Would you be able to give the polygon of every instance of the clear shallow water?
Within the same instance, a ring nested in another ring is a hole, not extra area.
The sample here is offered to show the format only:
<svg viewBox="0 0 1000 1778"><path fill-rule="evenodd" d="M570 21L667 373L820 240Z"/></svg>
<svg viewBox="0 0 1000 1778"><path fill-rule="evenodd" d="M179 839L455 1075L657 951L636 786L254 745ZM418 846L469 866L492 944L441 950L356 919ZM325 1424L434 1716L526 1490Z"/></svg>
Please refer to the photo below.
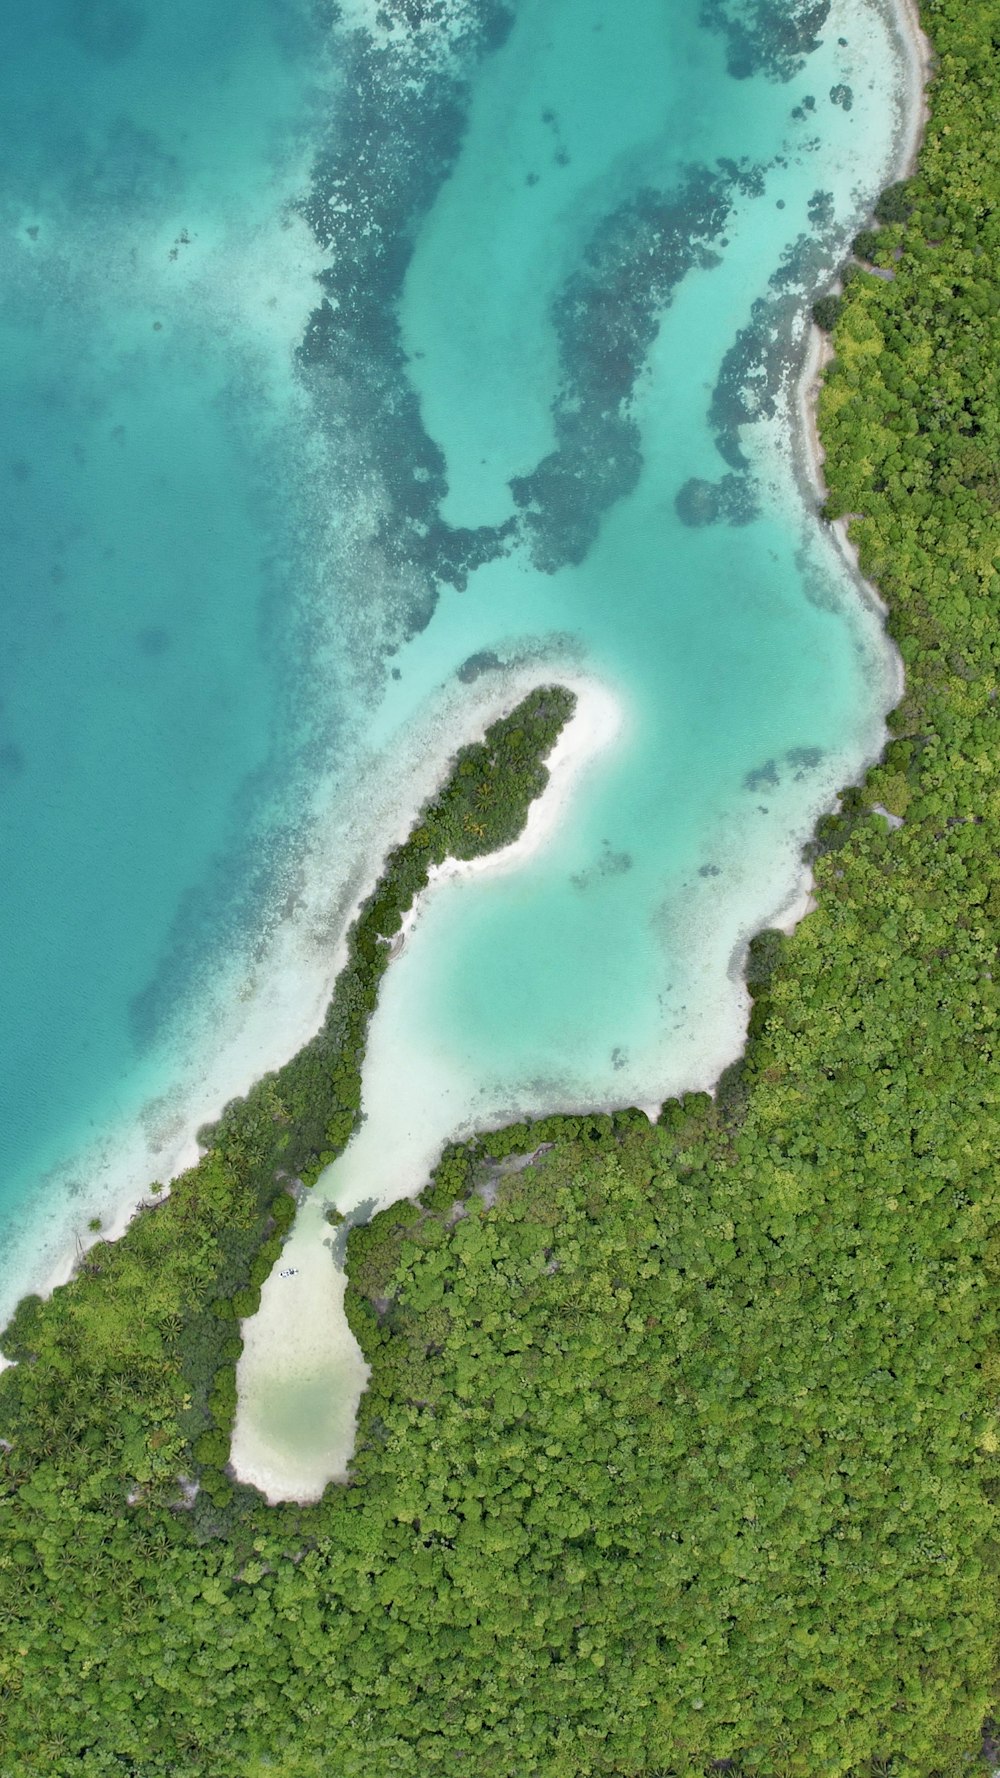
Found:
<svg viewBox="0 0 1000 1778"><path fill-rule="evenodd" d="M692 161L740 163L741 178L725 182L722 226L710 237L710 263L685 270L629 395L640 467L583 552L572 513L559 543L583 557L539 575L518 551L481 569L464 594L451 594L414 651L445 648L450 621L459 660L486 608L499 636L535 627L572 633L581 657L617 692L629 714L627 738L592 778L555 841L522 873L453 886L435 896L387 986L375 1023L368 1080L370 1131L336 1173L365 1194L388 1128L400 1128L399 1082L414 1070L413 1128L427 1129L427 1105L444 1096L453 1126L510 1112L628 1098L644 1103L714 1076L736 1050L741 1015L730 974L738 941L795 893L800 845L820 806L878 745L892 678L879 623L817 525L796 482L777 370L789 363L818 234L837 242L891 165L902 74L898 45L872 6L835 6L820 44L787 81L728 76L725 39L699 25L697 8L631 7L628 34L608 31L604 7L588 6L521 6L513 33L479 80L460 159L421 232L404 291L403 328L426 423L447 454L449 515L458 524L502 520L513 508L510 483L555 442L551 414L596 376L563 351L550 317L566 283L597 256L604 219L647 190L676 193ZM774 328L784 349L745 379L775 411L757 427L726 424L750 405L722 383L736 337L756 322L764 343ZM709 485L727 475L739 485L734 523L687 523L677 504L693 477ZM655 254L655 231L638 229L623 242L633 262L608 280L619 303L643 303L639 249ZM692 229L701 224L697 201L685 207Z"/></svg>
<svg viewBox="0 0 1000 1778"><path fill-rule="evenodd" d="M791 42L795 7L783 8L780 37L753 29L767 9L733 3L708 28L699 8L637 0L623 21L596 0L522 0L508 36L479 66L460 150L422 222L394 305L423 424L444 459L440 511L462 539L462 570L443 586L432 620L395 658L400 681L370 728L385 733L395 710L485 651L510 662L534 649L549 672L583 672L612 690L625 713L621 739L589 767L556 834L521 870L447 883L434 892L384 986L363 1075L367 1125L317 1189L346 1210L416 1190L442 1140L478 1124L555 1107L658 1102L669 1093L712 1082L741 1046L746 1009L739 978L745 938L797 896L802 844L819 811L880 747L896 678L878 618L819 524L792 447L794 376L801 362L805 305L896 164L906 112L908 61L888 14L862 0L836 0L816 38ZM240 1474L278 1493L310 1492L345 1463L343 1403L360 1388L359 1356L340 1345L335 1429L302 1413L296 1434L277 1439L269 1411L278 1329L295 1324L303 1350L324 1348L311 1273L268 1283L244 1356L234 1457ZM313 1238L302 1221L287 1252L305 1255ZM416 477L441 475L440 457Z"/></svg>
<svg viewBox="0 0 1000 1778"><path fill-rule="evenodd" d="M3 1065L0 1069L0 1311L46 1279L95 1212L104 1218L189 1157L196 1125L313 1030L330 989L346 912L458 743L538 677L596 673L627 713L621 741L588 770L552 843L521 872L442 887L388 979L366 1074L367 1128L323 1188L347 1206L415 1187L439 1142L471 1122L556 1105L654 1099L715 1074L741 1042L738 945L795 887L799 843L818 807L879 743L888 683L879 627L804 507L787 454L788 416L780 398L799 309L889 168L903 85L903 58L875 5L837 0L816 50L738 34L737 0L710 30L690 5L636 4L622 17L588 0L445 6L431 23L391 29L361 0L331 38L292 0L151 9L101 0L53 0L1 23L0 590L0 773ZM342 1464L363 1368L343 1336L332 1268L329 1295L267 1287L243 1427L251 1445L275 1425L267 1315L297 1318L305 1412L281 1378L285 1433L259 1472L321 1479ZM339 1382L326 1426L315 1410L315 1378Z"/></svg>
<svg viewBox="0 0 1000 1778"><path fill-rule="evenodd" d="M460 741L541 676L596 675L622 704L622 739L588 768L552 841L521 871L442 886L387 980L365 1075L366 1128L321 1189L348 1207L415 1188L440 1141L475 1122L558 1105L647 1102L714 1076L741 1043L740 945L796 888L799 846L819 807L880 743L891 674L878 623L804 503L788 451L787 387L803 305L892 165L905 81L903 51L874 0L836 0L816 38L749 0L636 4L626 16L593 0L449 1L429 16L347 0L334 34L297 0L151 9L123 0L46 0L0 23L0 487L0 821L3 825L0 1226L6 1257L0 1311L50 1275L77 1235L191 1156L193 1129L314 1029L331 985L346 913ZM343 1337L338 1277L310 1260L279 1301L269 1281L244 1386L243 1449L285 1427L256 1473L311 1487L342 1464L363 1368ZM273 1315L294 1327L303 1400L267 1366ZM315 1412L317 1378L333 1389L328 1424ZM315 1214L292 1237L313 1253Z"/></svg>

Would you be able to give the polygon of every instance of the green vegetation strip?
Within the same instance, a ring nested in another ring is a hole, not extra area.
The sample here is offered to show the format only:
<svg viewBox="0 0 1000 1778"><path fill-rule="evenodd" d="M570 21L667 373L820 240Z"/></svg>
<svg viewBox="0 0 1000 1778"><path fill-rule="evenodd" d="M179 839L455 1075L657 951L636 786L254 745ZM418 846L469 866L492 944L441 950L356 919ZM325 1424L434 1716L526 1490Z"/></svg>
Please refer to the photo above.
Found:
<svg viewBox="0 0 1000 1778"><path fill-rule="evenodd" d="M177 1500L177 1475L198 1481L205 1496L193 1518L215 1529L214 1506L232 1506L236 1493L224 1473L236 1403L235 1368L242 1346L236 1322L252 1314L295 1212L294 1188L311 1182L349 1141L361 1114L361 1068L369 1024L396 932L437 864L496 851L514 841L549 777L544 762L575 706L575 696L562 687L540 687L456 756L445 785L425 808L405 843L390 852L376 887L361 906L348 935L348 953L321 1031L283 1068L265 1077L199 1136L207 1151L199 1164L175 1182L169 1196L137 1217L121 1241L92 1246L72 1283L55 1291L50 1301L26 1297L2 1339L6 1355L21 1362L0 1381L0 1429L9 1441L7 1488L23 1502L48 1478L47 1508L54 1511L59 1489L97 1465L108 1501L117 1511L128 1495L143 1511ZM13 1548L17 1564L32 1566L32 1545L22 1538ZM243 1489L243 1504L259 1497Z"/></svg>
<svg viewBox="0 0 1000 1778"><path fill-rule="evenodd" d="M308 1509L266 1507L213 1472L191 1508L170 1505L204 1398L182 1378L232 1376L232 1298L247 1288L279 1170L302 1171L342 1139L357 1108L345 1086L314 1119L308 1066L290 1107L277 1075L221 1133L202 1170L47 1308L28 1307L16 1329L22 1364L0 1388L0 1421L11 1440L0 1610L8 1750L0 1771L362 1778L682 1777L722 1770L767 1777L946 1778L975 1766L996 1667L997 1314L998 686L1000 251L996 0L929 0L921 10L939 59L920 170L857 245L867 264L847 279L821 411L832 517L842 513L889 605L908 680L885 759L821 827L814 852L820 906L789 941L767 934L751 948L752 1040L716 1097L668 1105L655 1129L633 1114L523 1126L446 1153L423 1203L399 1206L351 1235L349 1309L374 1369L362 1411L354 1484ZM247 1193L223 1183L246 1163Z"/></svg>

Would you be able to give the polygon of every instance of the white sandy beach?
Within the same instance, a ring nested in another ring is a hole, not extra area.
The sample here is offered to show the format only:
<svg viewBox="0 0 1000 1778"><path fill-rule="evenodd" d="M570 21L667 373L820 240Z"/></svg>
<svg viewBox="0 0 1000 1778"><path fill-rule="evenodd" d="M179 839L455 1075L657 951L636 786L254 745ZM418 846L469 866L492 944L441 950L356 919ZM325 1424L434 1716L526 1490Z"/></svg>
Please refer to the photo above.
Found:
<svg viewBox="0 0 1000 1778"><path fill-rule="evenodd" d="M28 1213L11 1246L0 1301L0 1327L28 1291L46 1295L70 1279L83 1254L98 1240L119 1238L159 1182L164 1190L200 1158L195 1132L218 1117L225 1105L262 1075L286 1062L319 1028L346 954L346 932L356 908L375 884L387 852L406 837L418 811L445 779L453 753L516 705L535 685L558 682L578 691L591 685L561 647L548 658L525 659L470 686L451 682L394 743L394 757L374 756L360 773L354 807L331 816L319 795L305 857L296 866L292 912L278 923L254 958L227 959L215 982L206 982L197 1026L185 1034L186 1068L169 1100L157 1098L123 1111L121 1120L81 1147L68 1163L65 1196L55 1180ZM583 721L575 717L570 752L554 757L555 777L545 800L558 804L561 784L572 782L572 755L587 751L589 727L599 720L596 707ZM364 850L359 857L358 833L364 833Z"/></svg>
<svg viewBox="0 0 1000 1778"><path fill-rule="evenodd" d="M575 693L577 701L573 714L561 732L546 762L549 780L542 795L530 805L527 821L519 838L503 849L467 860L449 859L430 868L428 887L405 918L392 950L396 955L414 928L434 889L445 882L518 870L542 849L558 827L569 800L575 792L579 776L589 762L622 736L626 721L625 707L609 688L598 681L569 672L559 675L559 682Z"/></svg>

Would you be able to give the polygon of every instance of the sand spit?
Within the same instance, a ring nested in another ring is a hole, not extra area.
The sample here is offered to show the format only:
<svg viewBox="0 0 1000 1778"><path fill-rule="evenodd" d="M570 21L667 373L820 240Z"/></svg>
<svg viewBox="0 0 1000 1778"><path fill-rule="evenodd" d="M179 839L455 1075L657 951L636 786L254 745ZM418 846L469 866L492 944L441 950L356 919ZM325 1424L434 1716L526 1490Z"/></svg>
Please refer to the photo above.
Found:
<svg viewBox="0 0 1000 1778"><path fill-rule="evenodd" d="M9 1256L8 1285L0 1300L0 1326L28 1291L46 1296L70 1280L84 1255L97 1241L118 1239L145 1205L163 1199L172 1182L201 1158L195 1133L264 1074L284 1064L318 1030L346 955L346 933L358 906L375 884L389 849L405 840L419 809L444 782L455 752L508 712L540 683L564 683L587 701L590 684L562 638L471 686L453 680L358 773L358 792L346 817L340 804L333 819L319 796L298 870L294 910L276 924L258 958L229 958L216 983L208 983L195 1027L185 1034L185 1068L170 1096L123 1110L116 1123L80 1148L59 1171L69 1181L86 1181L85 1189L60 1194L56 1177L40 1195L38 1212L28 1213ZM557 787L571 772L565 754L553 752ZM582 744L582 730L574 716L573 750ZM365 852L358 854L356 833L366 835Z"/></svg>

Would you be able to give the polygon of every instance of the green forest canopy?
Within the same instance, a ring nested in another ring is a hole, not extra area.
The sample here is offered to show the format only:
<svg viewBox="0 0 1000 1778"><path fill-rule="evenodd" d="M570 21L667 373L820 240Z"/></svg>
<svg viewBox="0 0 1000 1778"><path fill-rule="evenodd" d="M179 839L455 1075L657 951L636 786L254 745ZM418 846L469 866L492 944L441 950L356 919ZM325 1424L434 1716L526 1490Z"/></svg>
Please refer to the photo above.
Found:
<svg viewBox="0 0 1000 1778"><path fill-rule="evenodd" d="M589 1774L948 1775L969 1769L994 1697L996 1657L997 1270L998 600L1000 539L999 20L995 0L927 0L921 11L939 60L920 171L863 242L865 261L847 282L821 408L831 517L848 513L864 566L886 596L908 683L885 758L816 835L817 910L788 942L770 934L751 949L751 1042L716 1096L667 1105L655 1129L634 1113L516 1127L446 1154L421 1205L401 1204L350 1237L350 1314L371 1362L353 1481L312 1508L268 1508L220 1471L232 1409L238 1314L254 1302L292 1204L275 1173L318 1166L352 1128L364 1032L391 923L421 871L406 847L358 924L347 988L336 997L324 1038L222 1120L203 1163L48 1304L26 1303L9 1342L22 1361L0 1381L5 1467L0 1576L1 1773L420 1778L588 1778ZM468 802L429 824L434 846L467 826ZM537 778L542 736L528 770L513 779L520 816ZM495 771L501 737L466 777L479 785ZM202 1475L193 1502L176 1479Z"/></svg>

